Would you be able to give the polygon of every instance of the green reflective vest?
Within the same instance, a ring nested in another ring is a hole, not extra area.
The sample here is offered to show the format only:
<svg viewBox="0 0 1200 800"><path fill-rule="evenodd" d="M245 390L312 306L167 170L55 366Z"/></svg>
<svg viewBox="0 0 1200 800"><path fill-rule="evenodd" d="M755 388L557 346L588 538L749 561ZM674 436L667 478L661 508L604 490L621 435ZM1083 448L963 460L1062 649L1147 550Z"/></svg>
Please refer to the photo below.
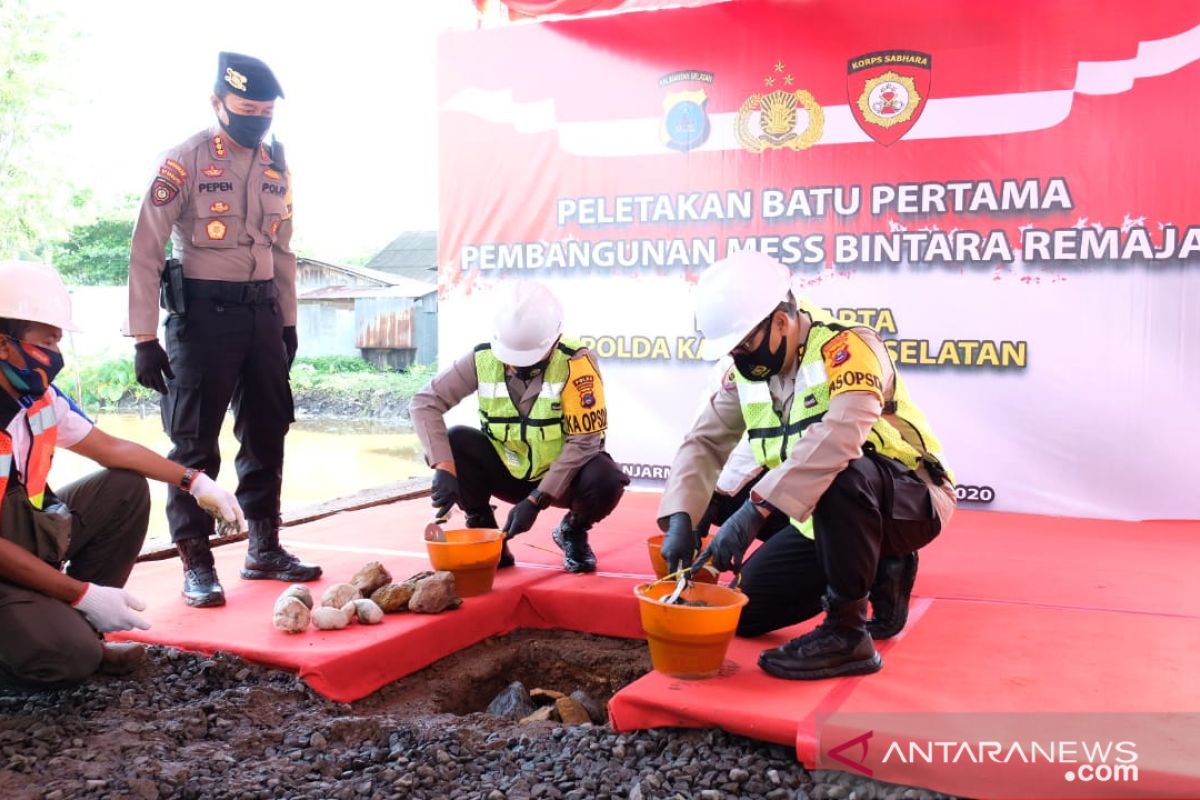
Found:
<svg viewBox="0 0 1200 800"><path fill-rule="evenodd" d="M847 329L822 312L805 306L813 321L803 348L795 383L793 398L787 423L781 420L772 402L767 381L748 381L734 368L733 373L750 446L757 462L770 470L782 464L808 427L821 420L829 408L830 388L822 347L840 332ZM941 461L941 445L933 433L926 417L912 400L898 371L895 372L893 399L885 402L883 415L873 425L864 447L901 462L914 471L923 458L941 463L951 481L954 477ZM813 537L811 516L802 522L792 521L808 539Z"/></svg>
<svg viewBox="0 0 1200 800"><path fill-rule="evenodd" d="M561 396L569 375L569 361L581 346L579 342L563 338L555 347L543 375L542 387L528 414L524 417L510 397L505 372L505 365L493 354L490 344L481 344L475 348L475 363L479 387L477 396L482 430L488 437L506 467L513 476L522 480L535 480L544 475L561 452L565 435L561 402Z"/></svg>

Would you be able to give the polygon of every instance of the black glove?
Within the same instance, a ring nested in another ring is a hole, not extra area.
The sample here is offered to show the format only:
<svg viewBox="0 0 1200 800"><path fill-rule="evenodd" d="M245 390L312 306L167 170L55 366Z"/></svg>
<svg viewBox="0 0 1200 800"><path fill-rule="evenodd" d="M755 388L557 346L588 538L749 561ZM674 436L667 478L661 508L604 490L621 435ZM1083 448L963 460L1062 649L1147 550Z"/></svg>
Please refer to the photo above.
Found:
<svg viewBox="0 0 1200 800"><path fill-rule="evenodd" d="M298 346L297 330L295 326L285 326L282 330L282 337L285 348L289 369L294 361Z"/></svg>
<svg viewBox="0 0 1200 800"><path fill-rule="evenodd" d="M539 508L531 498L525 498L514 506L510 511L503 529L507 539L527 531L532 527L539 513Z"/></svg>
<svg viewBox="0 0 1200 800"><path fill-rule="evenodd" d="M668 566L669 574L692 564L699 550L699 537L692 527L690 516L685 512L675 512L668 517L668 527L660 551L661 555Z"/></svg>
<svg viewBox="0 0 1200 800"><path fill-rule="evenodd" d="M455 475L443 469L436 469L433 477L431 499L434 506L438 509L448 509L459 502L459 482Z"/></svg>
<svg viewBox="0 0 1200 800"><path fill-rule="evenodd" d="M168 356L157 339L136 343L135 348L135 373L137 382L143 386L165 395L167 391L166 379L174 379L174 374L171 368Z"/></svg>
<svg viewBox="0 0 1200 800"><path fill-rule="evenodd" d="M720 571L740 572L743 556L765 523L765 519L752 502L746 501L719 529L706 550L711 556L713 565Z"/></svg>

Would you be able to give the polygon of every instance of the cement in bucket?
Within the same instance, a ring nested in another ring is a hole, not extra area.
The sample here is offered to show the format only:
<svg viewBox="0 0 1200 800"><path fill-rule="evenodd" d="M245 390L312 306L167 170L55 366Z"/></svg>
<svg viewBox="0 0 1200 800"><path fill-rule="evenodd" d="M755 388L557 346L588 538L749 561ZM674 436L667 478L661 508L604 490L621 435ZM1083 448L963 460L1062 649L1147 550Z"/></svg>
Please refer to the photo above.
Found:
<svg viewBox="0 0 1200 800"><path fill-rule="evenodd" d="M454 574L456 592L461 598L484 594L491 590L499 561L503 542L503 533L495 529L481 529L470 528L445 530L446 542L425 541L431 564L435 570L448 570Z"/></svg>
<svg viewBox="0 0 1200 800"><path fill-rule="evenodd" d="M692 679L712 677L718 673L737 626L742 608L749 599L739 591L714 584L692 583L680 596L687 601L708 603L704 606L668 605L659 601L675 589L675 581L661 581L634 587L635 594L638 598L642 625L647 636L652 664L655 670L674 677Z"/></svg>

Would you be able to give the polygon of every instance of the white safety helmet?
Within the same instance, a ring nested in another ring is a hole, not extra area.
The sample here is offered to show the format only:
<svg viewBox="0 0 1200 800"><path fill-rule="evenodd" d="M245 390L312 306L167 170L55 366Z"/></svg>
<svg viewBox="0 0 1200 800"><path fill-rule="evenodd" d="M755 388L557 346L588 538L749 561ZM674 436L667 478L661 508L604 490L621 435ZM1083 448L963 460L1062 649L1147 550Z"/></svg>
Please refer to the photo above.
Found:
<svg viewBox="0 0 1200 800"><path fill-rule="evenodd" d="M497 358L505 364L517 367L526 367L537 363L545 356L560 336L563 317L562 307L558 299L545 285L533 280L519 280L502 295L493 322L492 349Z"/></svg>
<svg viewBox="0 0 1200 800"><path fill-rule="evenodd" d="M65 331L79 331L72 319L70 294L56 270L48 265L18 261L0 261L0 318L38 322L57 327Z"/></svg>
<svg viewBox="0 0 1200 800"><path fill-rule="evenodd" d="M716 262L702 273L697 285L695 297L696 327L704 336L700 355L707 360L716 360L729 353L786 298L791 286L790 270L775 258L752 250L745 249Z"/></svg>

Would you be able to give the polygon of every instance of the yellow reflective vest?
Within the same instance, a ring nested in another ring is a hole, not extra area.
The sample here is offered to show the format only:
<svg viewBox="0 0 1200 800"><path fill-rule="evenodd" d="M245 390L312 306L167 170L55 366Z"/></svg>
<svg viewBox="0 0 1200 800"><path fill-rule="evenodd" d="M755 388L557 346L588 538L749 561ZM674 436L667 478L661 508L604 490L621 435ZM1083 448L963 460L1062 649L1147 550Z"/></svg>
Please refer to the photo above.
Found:
<svg viewBox="0 0 1200 800"><path fill-rule="evenodd" d="M481 427L510 473L520 480L536 480L545 474L561 452L566 434L561 397L570 373L570 360L581 346L578 341L562 338L555 347L543 375L542 387L528 414L523 416L510 397L503 363L492 352L490 344L481 344L475 348L475 363L478 381L478 399Z"/></svg>
<svg viewBox="0 0 1200 800"><path fill-rule="evenodd" d="M808 427L821 420L829 408L831 386L823 352L824 346L846 328L818 310L803 307L814 320L802 348L791 408L786 425L779 417L772 402L767 381L748 381L735 368L733 372L750 447L756 460L762 466L771 469L782 464ZM941 463L941 445L933 433L926 417L912 400L898 371L895 371L893 398L884 402L884 413L872 427L863 448L891 458L915 471L923 460L942 466L951 482L954 475ZM802 523L793 520L793 524L808 538L813 538L812 521L810 517Z"/></svg>

